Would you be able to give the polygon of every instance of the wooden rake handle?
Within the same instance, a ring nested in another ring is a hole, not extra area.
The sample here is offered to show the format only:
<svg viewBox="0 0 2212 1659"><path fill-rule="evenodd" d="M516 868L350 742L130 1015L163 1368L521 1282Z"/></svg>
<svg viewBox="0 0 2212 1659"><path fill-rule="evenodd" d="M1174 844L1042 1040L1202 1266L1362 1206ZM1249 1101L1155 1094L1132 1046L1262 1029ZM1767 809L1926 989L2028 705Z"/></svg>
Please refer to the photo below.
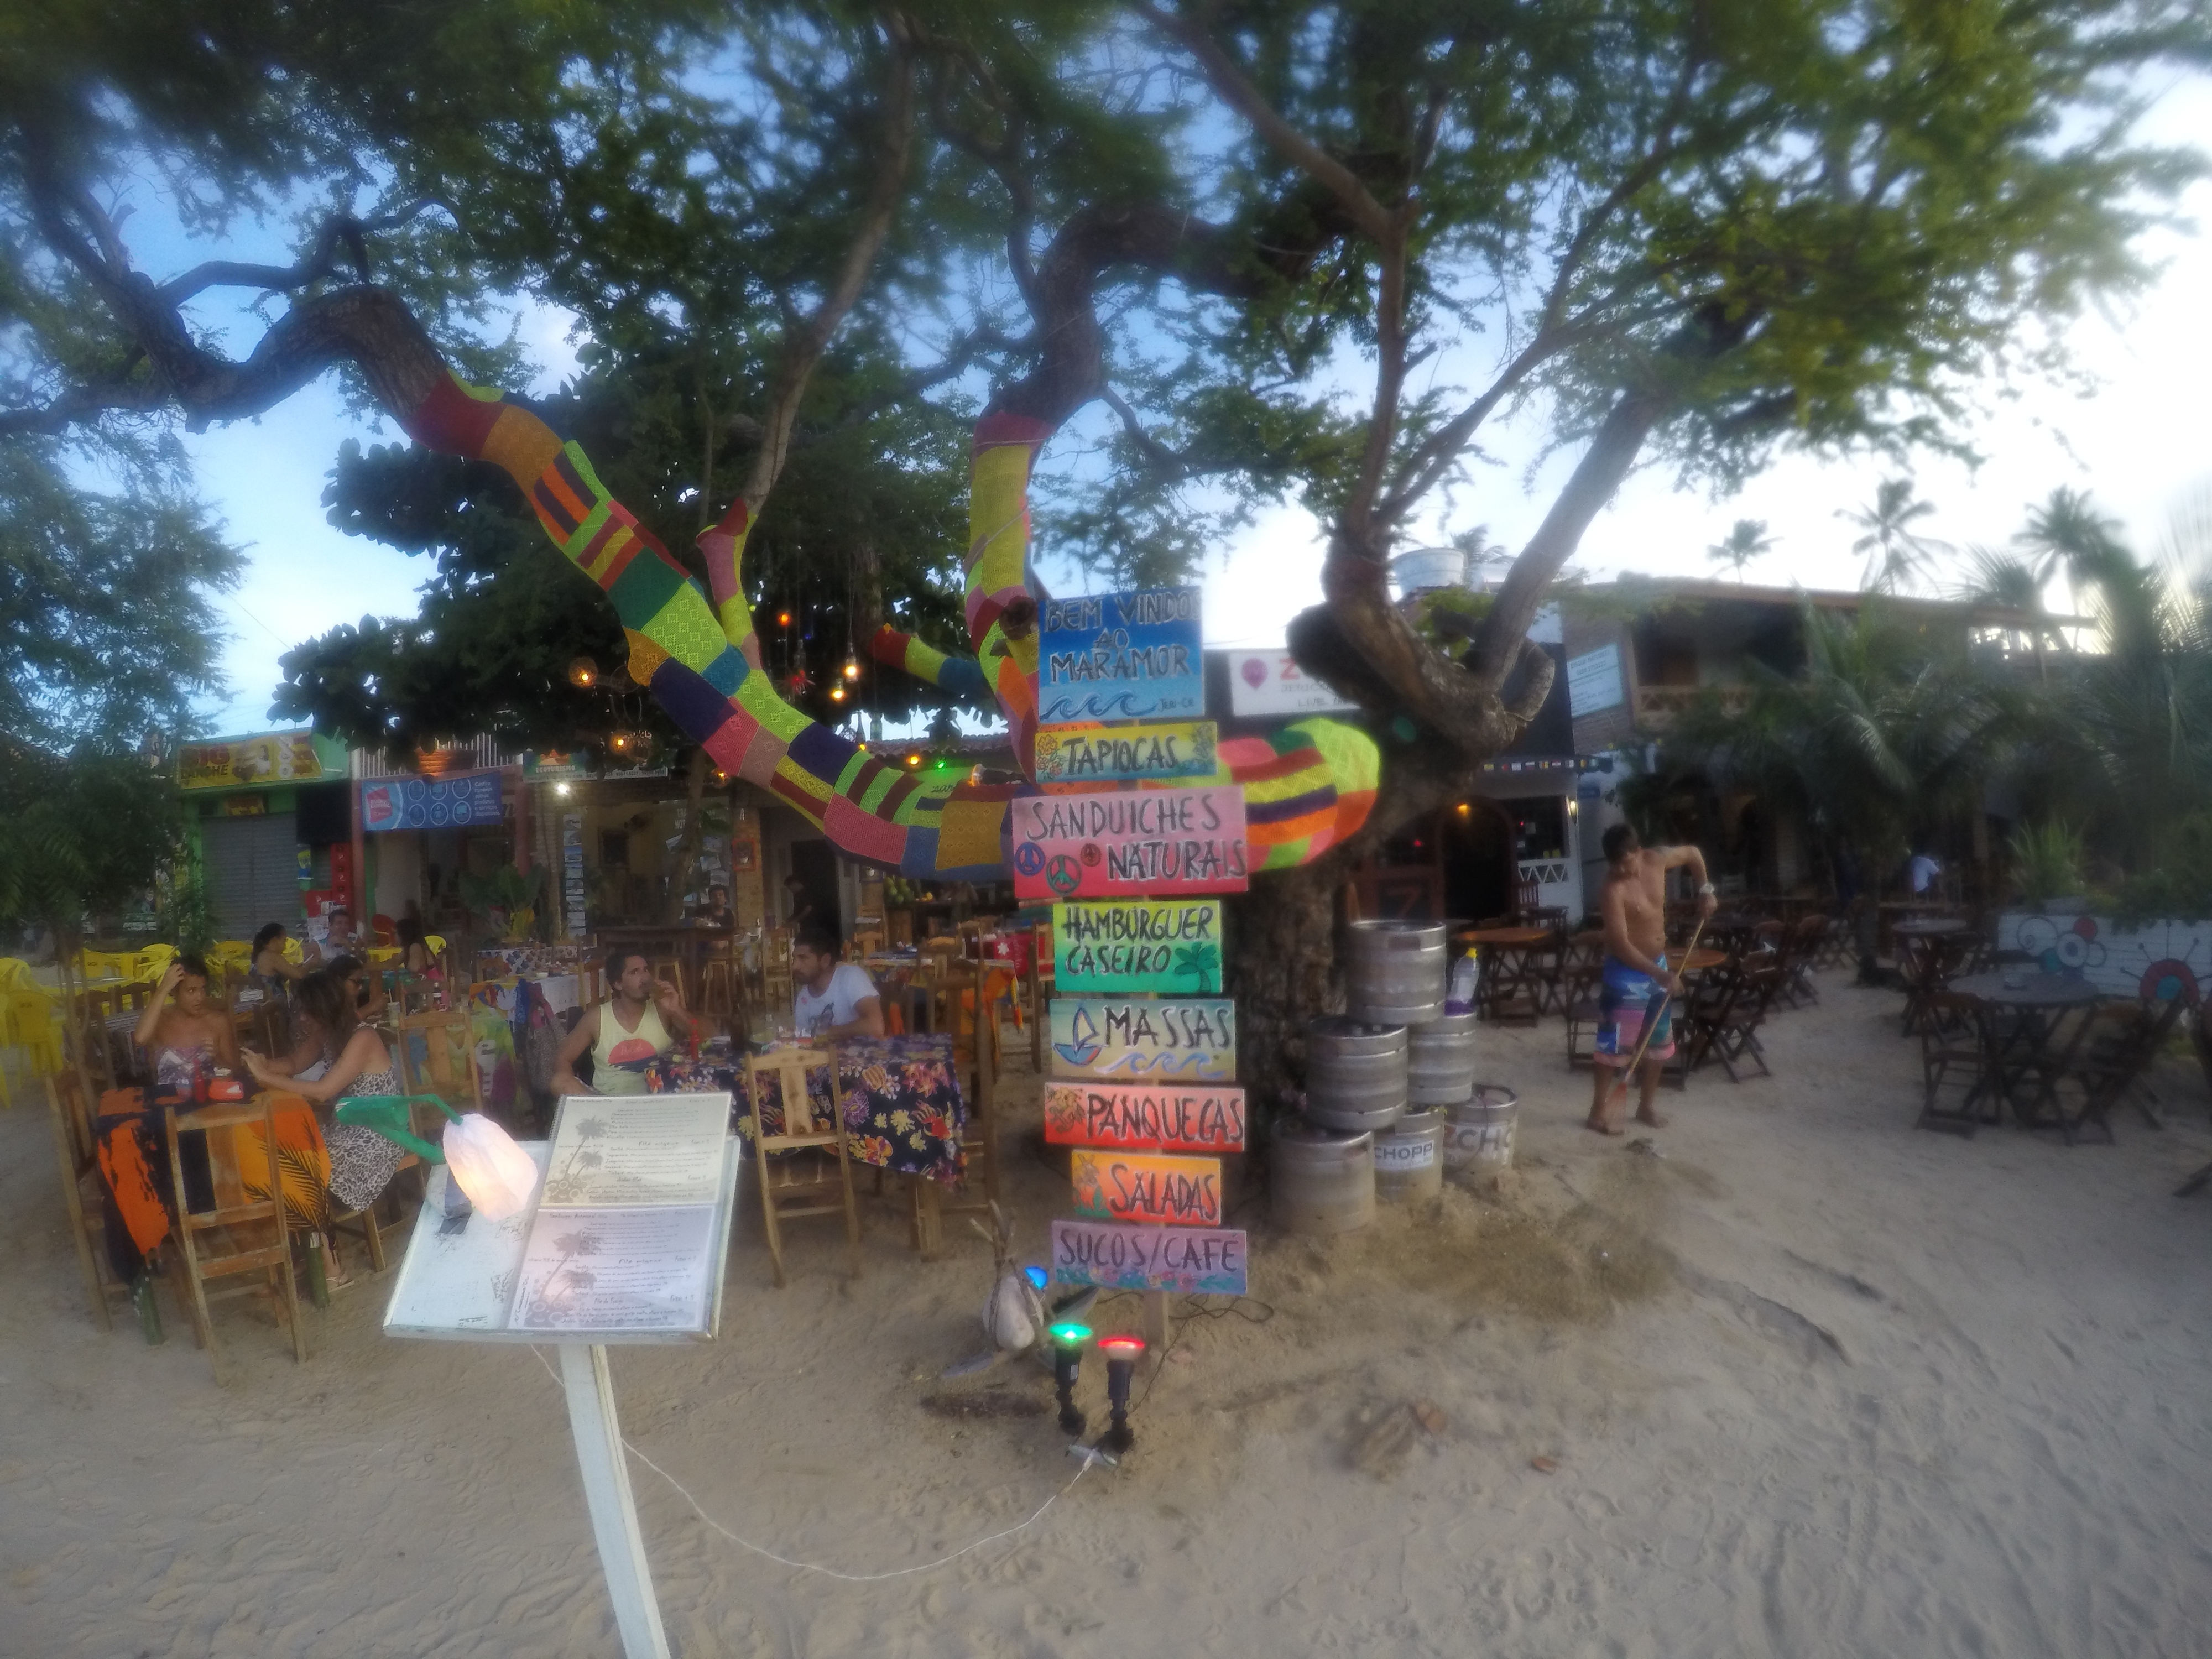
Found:
<svg viewBox="0 0 2212 1659"><path fill-rule="evenodd" d="M1659 1023L1671 1004L1673 992L1671 988L1661 1000L1658 1013L1647 1022L1638 1049L1627 1067L1624 1068L1616 1085L1616 1092L1626 1097L1629 1080L1639 1068ZM1697 947L1706 918L1701 915L1683 954L1684 969Z"/></svg>

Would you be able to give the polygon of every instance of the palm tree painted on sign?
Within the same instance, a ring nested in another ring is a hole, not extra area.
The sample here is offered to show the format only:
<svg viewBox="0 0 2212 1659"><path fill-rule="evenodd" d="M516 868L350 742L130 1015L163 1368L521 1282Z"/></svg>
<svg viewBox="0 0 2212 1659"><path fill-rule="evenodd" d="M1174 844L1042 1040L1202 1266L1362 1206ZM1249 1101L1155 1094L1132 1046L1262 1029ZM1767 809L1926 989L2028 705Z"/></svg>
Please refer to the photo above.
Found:
<svg viewBox="0 0 2212 1659"><path fill-rule="evenodd" d="M1739 519L1723 540L1708 546L1708 556L1716 562L1729 565L1740 584L1743 581L1743 569L1747 563L1771 550L1776 542L1767 532L1766 521Z"/></svg>
<svg viewBox="0 0 2212 1659"><path fill-rule="evenodd" d="M1927 574L1935 553L1950 550L1948 544L1917 534L1912 526L1935 513L1933 504L1916 498L1911 478L1885 479L1878 487L1874 503L1862 511L1838 510L1838 515L1865 532L1853 544L1851 551L1869 556L1860 586L1866 591L1889 593L1901 592Z"/></svg>
<svg viewBox="0 0 2212 1659"><path fill-rule="evenodd" d="M1202 991L1218 988L1220 981L1220 952L1218 946L1209 942L1200 942L1178 948L1174 957L1173 974L1178 977L1190 975L1197 981L1197 988Z"/></svg>

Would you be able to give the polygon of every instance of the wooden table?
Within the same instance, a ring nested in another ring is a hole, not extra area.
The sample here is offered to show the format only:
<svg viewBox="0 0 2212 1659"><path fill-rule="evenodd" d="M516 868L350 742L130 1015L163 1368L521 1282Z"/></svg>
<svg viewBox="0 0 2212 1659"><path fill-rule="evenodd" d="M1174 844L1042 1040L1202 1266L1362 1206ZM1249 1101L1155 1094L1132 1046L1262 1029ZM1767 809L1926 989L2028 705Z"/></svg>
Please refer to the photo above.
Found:
<svg viewBox="0 0 2212 1659"><path fill-rule="evenodd" d="M1464 930L1452 936L1455 940L1470 941L1479 945L1509 946L1526 946L1541 943L1552 937L1552 930L1547 928L1509 926L1505 927Z"/></svg>
<svg viewBox="0 0 2212 1659"><path fill-rule="evenodd" d="M1706 971L1723 964L1729 959L1729 952L1717 948L1701 947L1686 955L1677 971L1685 974L1693 974Z"/></svg>
<svg viewBox="0 0 2212 1659"><path fill-rule="evenodd" d="M2092 1008L2102 994L2091 981L2073 975L2008 968L1954 978L1947 989L1972 998L2000 1013L2002 1022L1993 1018L1984 1039L1984 1077L1967 1102L1987 1091L2013 1107L2016 1119L2025 1127L2040 1123L2045 1105L2055 1103L2057 1078L2073 1048L2070 1042L2054 1066L2050 1054L2069 1011ZM2023 1098L2021 1086L2033 1079L2036 1085L2031 1098Z"/></svg>
<svg viewBox="0 0 2212 1659"><path fill-rule="evenodd" d="M1891 930L1893 935L1911 938L1942 938L1972 931L1972 924L1966 919L1943 916L1922 916L1911 918L1893 924Z"/></svg>

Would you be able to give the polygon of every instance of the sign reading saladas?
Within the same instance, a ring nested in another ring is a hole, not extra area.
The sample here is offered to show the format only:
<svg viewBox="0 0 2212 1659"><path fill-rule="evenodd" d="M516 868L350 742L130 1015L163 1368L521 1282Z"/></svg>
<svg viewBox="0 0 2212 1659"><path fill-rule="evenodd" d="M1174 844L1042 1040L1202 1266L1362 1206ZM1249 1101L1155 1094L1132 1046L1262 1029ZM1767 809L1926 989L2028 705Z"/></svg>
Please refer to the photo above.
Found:
<svg viewBox="0 0 2212 1659"><path fill-rule="evenodd" d="M1124 1225L1103 1222L1055 1219L1052 1224L1052 1274L1056 1282L1066 1285L1199 1294L1245 1295L1248 1291L1246 1236L1243 1231Z"/></svg>
<svg viewBox="0 0 2212 1659"><path fill-rule="evenodd" d="M1047 1141L1054 1144L1103 1146L1119 1150L1225 1153L1243 1150L1246 1124L1244 1091L1240 1086L1133 1085L1050 1082L1043 1089L1043 1110Z"/></svg>
<svg viewBox="0 0 2212 1659"><path fill-rule="evenodd" d="M1189 1158L1080 1148L1071 1153L1071 1170L1076 1207L1083 1215L1120 1221L1184 1226L1218 1226L1221 1219L1221 1174L1218 1158Z"/></svg>
<svg viewBox="0 0 2212 1659"><path fill-rule="evenodd" d="M1246 891L1249 884L1243 792L1237 786L1021 797L1009 803L1016 896L1024 899L1145 896Z"/></svg>
<svg viewBox="0 0 2212 1659"><path fill-rule="evenodd" d="M1084 726L1041 729L1036 741L1036 781L1047 787L1097 783L1160 781L1209 776L1217 769L1218 728L1212 721L1140 724L1125 726Z"/></svg>
<svg viewBox="0 0 2212 1659"><path fill-rule="evenodd" d="M1054 969L1056 989L1069 993L1148 991L1191 994L1218 994L1222 988L1222 906L1218 899L1061 903L1053 906Z"/></svg>
<svg viewBox="0 0 2212 1659"><path fill-rule="evenodd" d="M1060 1078L1095 1078L1109 1081L1206 1083L1233 1081L1236 1074L1235 1004L1226 1000L1129 1000L1086 997L1054 998L1048 1010L1052 1075Z"/></svg>
<svg viewBox="0 0 2212 1659"><path fill-rule="evenodd" d="M1042 608L1039 643L1040 722L1046 725L1100 720L1136 720L1199 715L1204 713L1200 587L1193 586L1048 600Z"/></svg>

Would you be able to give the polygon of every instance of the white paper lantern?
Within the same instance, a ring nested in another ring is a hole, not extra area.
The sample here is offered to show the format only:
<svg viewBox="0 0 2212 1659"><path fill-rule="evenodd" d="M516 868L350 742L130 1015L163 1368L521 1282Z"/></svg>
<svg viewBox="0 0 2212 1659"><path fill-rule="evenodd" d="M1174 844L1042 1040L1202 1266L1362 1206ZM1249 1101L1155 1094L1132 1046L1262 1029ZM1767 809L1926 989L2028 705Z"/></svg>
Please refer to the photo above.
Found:
<svg viewBox="0 0 2212 1659"><path fill-rule="evenodd" d="M1003 1275L995 1285L981 1315L987 1338L1000 1351L1019 1352L1036 1342L1044 1328L1046 1315L1042 1296L1024 1272L1018 1270Z"/></svg>
<svg viewBox="0 0 2212 1659"><path fill-rule="evenodd" d="M502 1221L520 1212L529 1203L540 1175L535 1162L502 1128L481 1114L468 1114L446 1126L441 1142L452 1179L457 1182L473 1206L492 1222Z"/></svg>

